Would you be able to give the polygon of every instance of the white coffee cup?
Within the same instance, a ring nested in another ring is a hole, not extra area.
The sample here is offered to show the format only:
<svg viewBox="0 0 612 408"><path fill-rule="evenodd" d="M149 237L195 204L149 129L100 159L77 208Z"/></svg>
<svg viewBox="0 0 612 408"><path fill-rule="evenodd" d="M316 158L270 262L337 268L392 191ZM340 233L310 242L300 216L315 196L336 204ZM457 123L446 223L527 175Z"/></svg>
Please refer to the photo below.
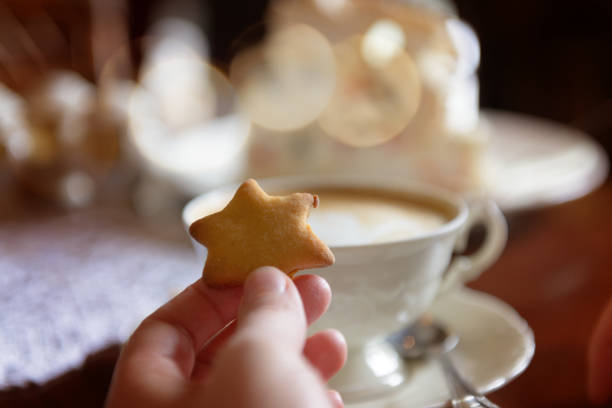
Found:
<svg viewBox="0 0 612 408"><path fill-rule="evenodd" d="M300 176L258 180L264 190L271 194L275 192L305 191L316 194L317 190L352 189L404 197L408 201L417 201L442 210L447 214L446 221L436 228L413 237L387 242L356 245L335 245L328 242L337 260L331 267L309 271L323 276L332 288L333 300L327 313L313 326L312 331L330 327L338 329L345 335L349 348L349 356L346 365L332 380L332 386L340 391L346 401L360 401L386 394L407 380L408 374L400 358L385 340L388 335L409 324L426 311L436 296L476 277L498 258L506 243L507 229L505 219L495 204L489 200L475 200L468 205L464 200L451 194L429 186L411 184L399 179L340 176ZM192 200L184 209L183 220L186 228L198 218L222 209L238 187L234 185L206 193ZM469 231L477 223L483 223L486 228L486 240L476 252L468 256L460 255L451 260L454 250L463 250ZM192 239L199 257L204 260L207 250Z"/></svg>

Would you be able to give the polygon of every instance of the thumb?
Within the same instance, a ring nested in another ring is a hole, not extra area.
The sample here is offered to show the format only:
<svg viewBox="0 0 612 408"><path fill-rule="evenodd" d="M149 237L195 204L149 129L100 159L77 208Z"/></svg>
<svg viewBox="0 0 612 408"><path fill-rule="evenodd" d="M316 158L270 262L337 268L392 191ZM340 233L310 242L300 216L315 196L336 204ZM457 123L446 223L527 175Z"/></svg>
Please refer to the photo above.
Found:
<svg viewBox="0 0 612 408"><path fill-rule="evenodd" d="M326 392L322 379L302 355L306 333L306 319L301 298L297 289L292 280L279 270L272 267L262 267L251 273L244 284L243 295L239 309L235 332L217 356L215 365L204 390L204 400L202 406L225 408L266 407L274 408L283 407L303 408L308 407L330 407L330 398Z"/></svg>
<svg viewBox="0 0 612 408"><path fill-rule="evenodd" d="M277 345L284 345L297 351L303 348L306 332L306 318L302 301L298 291L292 280L277 268L271 267L261 267L252 272L245 283L243 296L238 314L237 329L234 337L240 338L244 336L261 339L267 341L272 341Z"/></svg>

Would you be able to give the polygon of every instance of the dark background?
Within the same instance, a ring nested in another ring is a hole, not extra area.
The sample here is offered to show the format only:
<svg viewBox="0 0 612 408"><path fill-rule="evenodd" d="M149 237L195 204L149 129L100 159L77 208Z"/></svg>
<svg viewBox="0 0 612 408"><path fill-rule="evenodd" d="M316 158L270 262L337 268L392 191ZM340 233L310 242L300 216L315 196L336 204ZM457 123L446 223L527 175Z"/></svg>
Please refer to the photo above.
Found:
<svg viewBox="0 0 612 408"><path fill-rule="evenodd" d="M481 106L523 112L552 119L578 127L588 132L605 145L608 152L612 150L612 2L601 0L579 2L551 1L529 1L489 2L473 0L458 0L459 14L475 28L481 42L482 61L479 73L481 84Z"/></svg>

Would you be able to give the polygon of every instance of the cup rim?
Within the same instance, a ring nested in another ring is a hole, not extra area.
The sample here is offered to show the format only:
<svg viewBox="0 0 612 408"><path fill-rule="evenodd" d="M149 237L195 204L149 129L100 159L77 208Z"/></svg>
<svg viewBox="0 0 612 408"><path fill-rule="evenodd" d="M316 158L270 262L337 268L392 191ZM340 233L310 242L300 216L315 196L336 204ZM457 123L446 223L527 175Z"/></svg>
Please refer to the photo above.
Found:
<svg viewBox="0 0 612 408"><path fill-rule="evenodd" d="M335 187L348 188L346 187L366 188L370 190L391 191L408 193L418 196L425 197L450 206L456 210L456 214L441 226L431 231L412 237L392 241L353 245L328 245L333 252L351 250L360 250L388 248L400 245L421 243L444 236L457 230L464 224L468 217L468 207L464 199L449 191L435 186L393 177L336 175L293 175L268 178L255 178L265 191L272 185L299 190L300 186L315 187L320 186L326 188ZM192 198L184 207L182 213L182 220L184 227L188 231L190 224L196 220L192 214L199 205L212 197L221 194L233 194L242 182L236 182L210 190Z"/></svg>

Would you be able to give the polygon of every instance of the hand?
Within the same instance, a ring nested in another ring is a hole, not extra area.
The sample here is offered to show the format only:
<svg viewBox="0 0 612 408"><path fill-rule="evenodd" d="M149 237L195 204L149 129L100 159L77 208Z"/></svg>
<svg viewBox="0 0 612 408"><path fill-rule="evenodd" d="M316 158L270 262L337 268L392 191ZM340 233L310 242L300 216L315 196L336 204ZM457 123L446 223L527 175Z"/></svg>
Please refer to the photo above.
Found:
<svg viewBox="0 0 612 408"><path fill-rule="evenodd" d="M325 280L315 275L301 275L293 281L276 268L266 267L253 271L242 288L212 289L199 280L143 321L125 346L117 364L106 404L106 408L137 407L207 407L222 408L265 407L269 408L304 407L343 407L342 400L337 392L326 389L325 382L341 368L346 358L346 344L341 334L333 330L322 331L306 339L306 326L322 315L328 307L332 293Z"/></svg>
<svg viewBox="0 0 612 408"><path fill-rule="evenodd" d="M588 379L587 384L589 399L595 404L603 404L612 401L612 298L611 298L604 310L599 319L590 341L588 353Z"/></svg>

